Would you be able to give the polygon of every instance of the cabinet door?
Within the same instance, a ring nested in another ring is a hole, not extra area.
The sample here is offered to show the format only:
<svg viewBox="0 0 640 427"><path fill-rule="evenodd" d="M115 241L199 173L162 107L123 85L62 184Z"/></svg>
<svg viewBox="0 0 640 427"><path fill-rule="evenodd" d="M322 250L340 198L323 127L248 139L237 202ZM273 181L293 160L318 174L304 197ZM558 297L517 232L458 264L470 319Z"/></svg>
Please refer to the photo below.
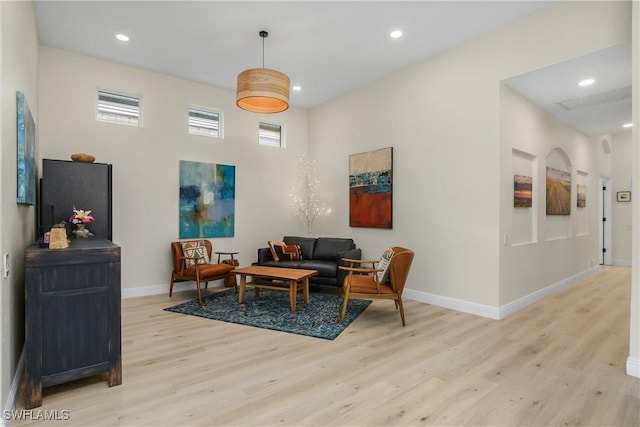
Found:
<svg viewBox="0 0 640 427"><path fill-rule="evenodd" d="M42 232L48 231L53 224L68 220L73 211L74 206L78 209L91 210L96 222L89 225L88 229L95 235L112 241L112 224L111 220L112 212L111 204L112 194L111 184L112 180L111 164L74 162L70 161L44 159L41 184L41 211L40 216Z"/></svg>
<svg viewBox="0 0 640 427"><path fill-rule="evenodd" d="M109 362L109 303L108 288L83 289L82 293L66 292L43 294L42 303L42 377L108 362Z"/></svg>

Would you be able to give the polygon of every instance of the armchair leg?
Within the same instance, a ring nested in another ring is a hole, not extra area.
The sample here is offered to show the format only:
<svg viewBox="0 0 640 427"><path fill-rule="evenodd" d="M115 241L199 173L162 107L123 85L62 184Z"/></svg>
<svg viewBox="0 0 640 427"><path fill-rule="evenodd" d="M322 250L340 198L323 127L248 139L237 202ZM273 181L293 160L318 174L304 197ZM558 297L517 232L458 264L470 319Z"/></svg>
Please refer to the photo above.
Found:
<svg viewBox="0 0 640 427"><path fill-rule="evenodd" d="M196 280L197 290L197 294L199 306L202 306L203 304L201 292L201 287L199 279L197 282Z"/></svg>
<svg viewBox="0 0 640 427"><path fill-rule="evenodd" d="M403 306L402 299L400 296L396 302L399 309L403 327L406 326L404 311Z"/></svg>
<svg viewBox="0 0 640 427"><path fill-rule="evenodd" d="M341 323L343 322L346 315L349 297L349 292L348 290L344 290L344 294L342 308L340 317L340 321Z"/></svg>
<svg viewBox="0 0 640 427"><path fill-rule="evenodd" d="M170 298L172 297L172 293L174 284L174 276L172 272L170 280L170 290L169 294Z"/></svg>

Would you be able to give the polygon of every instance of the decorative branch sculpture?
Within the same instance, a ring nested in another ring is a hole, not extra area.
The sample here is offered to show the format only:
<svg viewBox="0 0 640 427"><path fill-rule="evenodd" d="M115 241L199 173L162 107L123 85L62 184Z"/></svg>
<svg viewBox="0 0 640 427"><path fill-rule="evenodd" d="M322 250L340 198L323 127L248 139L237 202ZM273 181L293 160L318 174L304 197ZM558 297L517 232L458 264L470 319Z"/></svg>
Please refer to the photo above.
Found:
<svg viewBox="0 0 640 427"><path fill-rule="evenodd" d="M308 159L302 154L298 160L298 168L295 180L293 184L292 205L295 215L304 217L306 221L308 234L311 235L313 222L326 211L326 202L320 195L320 182L316 175L316 168L315 161Z"/></svg>

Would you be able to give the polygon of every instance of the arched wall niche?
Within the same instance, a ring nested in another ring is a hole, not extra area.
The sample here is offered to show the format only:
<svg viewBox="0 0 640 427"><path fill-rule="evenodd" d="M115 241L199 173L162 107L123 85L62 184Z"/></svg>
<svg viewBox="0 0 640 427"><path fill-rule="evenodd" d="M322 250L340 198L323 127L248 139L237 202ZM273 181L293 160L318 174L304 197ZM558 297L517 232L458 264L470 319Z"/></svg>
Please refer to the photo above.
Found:
<svg viewBox="0 0 640 427"><path fill-rule="evenodd" d="M557 147L550 151L546 158L546 166L571 173L572 164L568 156L565 151Z"/></svg>
<svg viewBox="0 0 640 427"><path fill-rule="evenodd" d="M571 223L571 216L573 205L574 196L571 190L573 185L572 163L569 157L564 150L556 147L550 151L546 158L545 177L546 177L545 206L545 222L544 233L546 241L563 239L567 239L572 236ZM568 185L558 186L558 181L568 181ZM557 171L565 172L559 174Z"/></svg>

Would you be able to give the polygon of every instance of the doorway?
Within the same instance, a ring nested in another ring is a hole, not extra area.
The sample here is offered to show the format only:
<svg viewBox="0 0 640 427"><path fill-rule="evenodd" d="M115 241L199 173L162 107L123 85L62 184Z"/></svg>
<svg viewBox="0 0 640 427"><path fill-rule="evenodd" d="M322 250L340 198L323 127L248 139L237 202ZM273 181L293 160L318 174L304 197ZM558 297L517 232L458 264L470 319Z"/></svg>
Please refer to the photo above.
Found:
<svg viewBox="0 0 640 427"><path fill-rule="evenodd" d="M610 177L600 176L600 183L599 212L599 247L601 250L599 264L604 265L611 265L611 188Z"/></svg>

